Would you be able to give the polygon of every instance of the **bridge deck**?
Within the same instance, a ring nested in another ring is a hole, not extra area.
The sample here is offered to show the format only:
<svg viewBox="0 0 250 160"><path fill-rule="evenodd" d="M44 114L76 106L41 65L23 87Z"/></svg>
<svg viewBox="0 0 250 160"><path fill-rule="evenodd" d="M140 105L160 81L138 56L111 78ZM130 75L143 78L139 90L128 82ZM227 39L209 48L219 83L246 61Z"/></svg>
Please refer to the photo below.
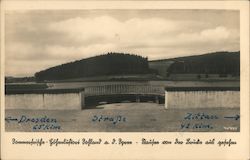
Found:
<svg viewBox="0 0 250 160"><path fill-rule="evenodd" d="M160 95L164 96L165 92L164 87L160 86L144 85L129 85L122 84L118 85L109 85L97 86L85 87L85 96L105 95L124 94L133 94L150 95Z"/></svg>

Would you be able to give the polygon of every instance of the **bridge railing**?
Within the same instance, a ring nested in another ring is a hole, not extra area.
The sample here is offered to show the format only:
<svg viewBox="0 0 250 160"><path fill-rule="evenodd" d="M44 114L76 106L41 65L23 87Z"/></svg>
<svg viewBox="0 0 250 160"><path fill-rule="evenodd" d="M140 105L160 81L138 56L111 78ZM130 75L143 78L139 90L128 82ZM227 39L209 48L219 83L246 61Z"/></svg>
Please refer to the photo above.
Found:
<svg viewBox="0 0 250 160"><path fill-rule="evenodd" d="M159 95L163 95L164 97L165 91L164 87L160 86L144 85L137 85L115 84L116 85L111 85L95 86L85 87L85 93L84 91L85 96L105 95L120 94L142 94Z"/></svg>

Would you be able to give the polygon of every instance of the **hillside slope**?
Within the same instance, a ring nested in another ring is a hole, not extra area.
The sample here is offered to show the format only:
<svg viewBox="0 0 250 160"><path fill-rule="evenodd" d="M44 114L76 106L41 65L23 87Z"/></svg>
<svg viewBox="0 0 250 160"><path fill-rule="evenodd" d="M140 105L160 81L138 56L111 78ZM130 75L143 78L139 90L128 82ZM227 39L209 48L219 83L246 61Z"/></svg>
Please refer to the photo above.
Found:
<svg viewBox="0 0 250 160"><path fill-rule="evenodd" d="M110 53L80 60L56 66L36 73L35 77L37 81L52 80L62 80L79 79L91 77L107 76L124 75L131 75L136 74L140 75L151 74L159 75L166 78L172 75L182 74L188 75L192 75L192 77L199 77L199 74L207 75L210 74L210 75L214 74L219 76L230 75L238 77L240 74L240 51L236 52L217 52L200 55L158 60L154 61L149 61L145 58L137 55L116 53Z"/></svg>
<svg viewBox="0 0 250 160"><path fill-rule="evenodd" d="M237 52L219 52L209 53L201 55L182 57L176 58L166 59L151 61L149 63L150 68L153 69L157 70L160 75L164 77L168 77L172 74L212 74L225 75L229 74L233 76L239 76L240 74L240 53L239 51Z"/></svg>
<svg viewBox="0 0 250 160"><path fill-rule="evenodd" d="M204 74L226 74L239 75L240 71L240 52L214 52L216 53L212 53L203 55L184 57L172 59L174 62L168 69L169 74L170 73L183 73Z"/></svg>
<svg viewBox="0 0 250 160"><path fill-rule="evenodd" d="M147 58L142 57L140 56L128 54L112 53L108 53L108 54L92 57L64 64L47 69L39 72L35 73L36 80L40 81L47 80L58 80L69 79L89 77L108 75L127 74L144 74L149 73L148 61Z"/></svg>

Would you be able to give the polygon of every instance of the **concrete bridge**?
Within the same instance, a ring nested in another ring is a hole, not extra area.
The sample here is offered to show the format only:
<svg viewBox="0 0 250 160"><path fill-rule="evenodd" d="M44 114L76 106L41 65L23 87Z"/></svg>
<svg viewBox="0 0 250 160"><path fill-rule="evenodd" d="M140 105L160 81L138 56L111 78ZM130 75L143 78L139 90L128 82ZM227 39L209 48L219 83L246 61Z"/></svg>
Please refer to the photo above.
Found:
<svg viewBox="0 0 250 160"><path fill-rule="evenodd" d="M6 98L6 108L13 109L23 107L22 109L77 109L81 109L88 108L104 103L134 102L147 102L164 103L165 94L165 90L163 86L140 84L142 85L134 84L119 84L105 84L93 86L85 86L84 88L70 89L54 89L32 90L5 90Z"/></svg>
<svg viewBox="0 0 250 160"><path fill-rule="evenodd" d="M164 87L162 86L142 85L134 85L120 84L116 84L112 85L111 84L107 85L97 86L84 87L84 104L82 101L82 107L94 106L99 104L100 103L108 103L129 102L147 102L149 101L157 103L164 103L165 93Z"/></svg>
<svg viewBox="0 0 250 160"><path fill-rule="evenodd" d="M164 87L160 86L144 85L132 85L120 84L116 84L114 85L110 85L94 86L86 87L84 88L84 92L85 96L89 96L104 95L108 95L125 94L140 94L159 95L164 96L165 92Z"/></svg>
<svg viewBox="0 0 250 160"><path fill-rule="evenodd" d="M5 90L5 109L33 109L56 110L79 110L88 108L92 108L98 105L108 103L133 102L153 102L161 104L165 104L165 108L207 108L211 107L228 108L240 108L240 87L202 87L166 87L158 85L142 84L127 84L123 83L119 84L106 84L91 86L86 86L83 88L60 89L24 90Z"/></svg>

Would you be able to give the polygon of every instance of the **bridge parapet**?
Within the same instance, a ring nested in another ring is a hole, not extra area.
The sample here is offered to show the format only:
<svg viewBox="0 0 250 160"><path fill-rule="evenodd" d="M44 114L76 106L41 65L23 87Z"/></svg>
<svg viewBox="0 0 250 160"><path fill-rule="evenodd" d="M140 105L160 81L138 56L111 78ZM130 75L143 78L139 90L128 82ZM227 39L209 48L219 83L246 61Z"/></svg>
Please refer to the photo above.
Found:
<svg viewBox="0 0 250 160"><path fill-rule="evenodd" d="M84 91L85 96L89 96L104 95L123 94L131 94L154 95L160 95L164 96L165 92L164 87L160 86L144 85L135 85L117 84L113 84L115 85L111 85L95 86L85 87L85 93Z"/></svg>
<svg viewBox="0 0 250 160"><path fill-rule="evenodd" d="M11 109L63 109L83 109L88 106L95 105L99 105L100 102L117 103L125 101L136 102L144 102L153 101L157 103L164 103L165 91L164 86L149 85L141 84L143 85L125 84L110 84L106 85L90 86L84 88L80 88L70 89L69 88L63 89L37 89L15 90L5 89L5 102L6 108Z"/></svg>

